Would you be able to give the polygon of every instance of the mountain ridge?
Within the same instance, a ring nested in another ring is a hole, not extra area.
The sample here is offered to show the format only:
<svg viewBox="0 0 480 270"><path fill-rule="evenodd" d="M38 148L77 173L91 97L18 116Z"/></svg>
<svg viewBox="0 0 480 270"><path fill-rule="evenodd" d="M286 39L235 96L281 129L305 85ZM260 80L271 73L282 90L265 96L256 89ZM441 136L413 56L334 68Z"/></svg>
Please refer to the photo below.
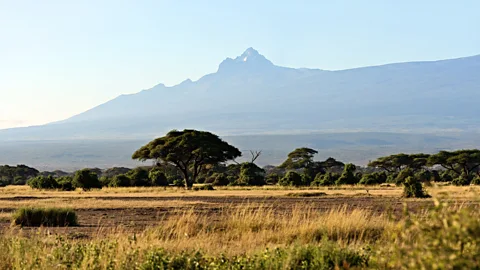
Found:
<svg viewBox="0 0 480 270"><path fill-rule="evenodd" d="M480 127L474 120L480 115L476 110L476 101L480 98L478 86L480 82L480 55L452 59L396 63L342 70L299 69L277 66L253 48L249 48L236 58L228 58L220 63L217 72L204 75L196 81L188 79L174 86L166 86L160 83L151 88L133 94L121 95L107 102L67 119L42 126L5 130L0 130L0 138L38 138L56 136L61 133L63 138L102 136L109 137L128 136L135 133L140 136L156 136L170 129L195 128L224 133L265 132L309 130L319 131L340 129L389 131L393 130L422 131L447 130L478 131Z"/></svg>

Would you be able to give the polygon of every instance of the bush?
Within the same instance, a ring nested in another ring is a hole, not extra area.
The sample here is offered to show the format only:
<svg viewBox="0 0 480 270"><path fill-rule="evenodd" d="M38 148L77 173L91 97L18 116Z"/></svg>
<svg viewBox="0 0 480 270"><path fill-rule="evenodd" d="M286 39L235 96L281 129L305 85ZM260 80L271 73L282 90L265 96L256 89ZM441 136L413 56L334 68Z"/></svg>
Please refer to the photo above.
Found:
<svg viewBox="0 0 480 270"><path fill-rule="evenodd" d="M61 176L63 177L58 177L56 180L58 188L59 189L65 191L71 191L75 190L75 189L72 182L73 182L73 178L69 176Z"/></svg>
<svg viewBox="0 0 480 270"><path fill-rule="evenodd" d="M111 178L109 183L108 184L109 187L129 187L131 182L130 178L124 174L118 174L120 175L116 175L112 178Z"/></svg>
<svg viewBox="0 0 480 270"><path fill-rule="evenodd" d="M405 180L403 184L404 185L404 189L403 193L404 197L409 198L427 198L432 197L426 193L423 188L422 184L414 177L408 176Z"/></svg>
<svg viewBox="0 0 480 270"><path fill-rule="evenodd" d="M452 184L456 186L466 186L470 184L470 182L468 178L463 177L459 176L461 177L458 177L452 180Z"/></svg>
<svg viewBox="0 0 480 270"><path fill-rule="evenodd" d="M212 177L214 180L212 184L215 186L226 186L230 183L227 177L224 173L215 173Z"/></svg>
<svg viewBox="0 0 480 270"><path fill-rule="evenodd" d="M76 172L72 182L74 188L80 188L84 190L85 191L87 191L91 189L97 188L101 189L103 187L102 186L98 178L97 174L93 172L88 169L84 169Z"/></svg>
<svg viewBox="0 0 480 270"><path fill-rule="evenodd" d="M375 185L380 184L377 178L374 174L364 174L359 183L359 184L366 185Z"/></svg>
<svg viewBox="0 0 480 270"><path fill-rule="evenodd" d="M346 164L343 172L341 176L337 180L335 183L337 185L353 185L358 183L359 179L356 178L354 174L356 167L354 164Z"/></svg>
<svg viewBox="0 0 480 270"><path fill-rule="evenodd" d="M151 186L151 181L149 178L149 171L146 169L139 167L136 168L131 170L125 175L130 179L130 186L140 187Z"/></svg>
<svg viewBox="0 0 480 270"><path fill-rule="evenodd" d="M58 188L58 184L56 180L51 175L49 176L39 176L28 180L27 183L31 188L36 189L56 189Z"/></svg>
<svg viewBox="0 0 480 270"><path fill-rule="evenodd" d="M259 186L264 185L266 184L265 179L265 171L261 168L256 165L256 164L250 162L246 162L241 164L240 168L240 172L238 180L236 182L240 185L246 185Z"/></svg>
<svg viewBox="0 0 480 270"><path fill-rule="evenodd" d="M444 170L440 175L441 181L446 182L450 182L454 180L457 176L454 172L449 170Z"/></svg>
<svg viewBox="0 0 480 270"><path fill-rule="evenodd" d="M402 185L408 177L414 177L414 173L413 172L410 168L406 168L401 171L400 172L397 176L395 180L395 184L398 185Z"/></svg>
<svg viewBox="0 0 480 270"><path fill-rule="evenodd" d="M184 187L185 185L185 181L182 179L176 179L174 180L172 185L176 187Z"/></svg>
<svg viewBox="0 0 480 270"><path fill-rule="evenodd" d="M306 172L305 172L301 174L302 181L302 185L306 186L311 185L311 184L313 181L310 175Z"/></svg>
<svg viewBox="0 0 480 270"><path fill-rule="evenodd" d="M215 190L213 186L208 184L206 185L198 186L194 186L193 189L195 191L206 190L211 191Z"/></svg>
<svg viewBox="0 0 480 270"><path fill-rule="evenodd" d="M284 177L279 180L278 184L282 186L300 186L303 184L302 179L302 177L297 173L293 171L289 171Z"/></svg>
<svg viewBox="0 0 480 270"><path fill-rule="evenodd" d="M338 179L338 175L335 174L331 172L329 172L325 174L319 173L317 174L314 181L310 184L312 185L321 186L330 186L335 185L336 180Z"/></svg>
<svg viewBox="0 0 480 270"><path fill-rule="evenodd" d="M266 183L270 185L276 185L278 182L280 178L280 176L278 174L274 173L267 175L265 181L266 179Z"/></svg>
<svg viewBox="0 0 480 270"><path fill-rule="evenodd" d="M480 176L478 176L472 180L471 183L471 184L476 185L480 185Z"/></svg>
<svg viewBox="0 0 480 270"><path fill-rule="evenodd" d="M160 186L165 187L169 185L167 178L163 172L156 170L151 170L149 173L149 177L152 186Z"/></svg>
<svg viewBox="0 0 480 270"><path fill-rule="evenodd" d="M72 209L62 208L20 208L14 213L13 218L13 224L17 225L30 227L49 226L63 227L68 226L76 226L78 225L76 213Z"/></svg>
<svg viewBox="0 0 480 270"><path fill-rule="evenodd" d="M382 173L376 172L369 174L364 174L362 178L360 179L359 184L368 185L374 185L386 183L388 178L385 172L380 172Z"/></svg>

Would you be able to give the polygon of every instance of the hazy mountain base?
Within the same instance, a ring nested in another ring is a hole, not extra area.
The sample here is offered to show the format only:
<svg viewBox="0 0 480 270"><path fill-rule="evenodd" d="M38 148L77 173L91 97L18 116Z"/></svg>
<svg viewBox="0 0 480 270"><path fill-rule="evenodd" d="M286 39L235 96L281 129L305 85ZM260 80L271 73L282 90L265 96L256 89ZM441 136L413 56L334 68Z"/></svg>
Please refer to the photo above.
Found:
<svg viewBox="0 0 480 270"><path fill-rule="evenodd" d="M300 134L292 135L261 135L227 136L223 138L243 151L245 156L237 161L242 161L249 158L248 150L262 150L262 154L256 162L260 165L277 165L284 161L289 152L298 147L309 147L319 150L318 159L324 159L330 156L345 162L350 162L360 165L365 165L368 161L385 155L402 152L420 152L431 153L443 149L477 148L480 143L480 136L476 133L449 133L440 135L427 134L382 133L366 132L353 132L349 133ZM104 168L118 166L134 167L143 164L151 165L151 162L141 163L131 160L131 153L152 139L125 140L62 140L40 141L18 141L0 142L0 164L26 164L41 170L53 170L57 169L71 171L87 167L93 167Z"/></svg>
<svg viewBox="0 0 480 270"><path fill-rule="evenodd" d="M300 133L323 131L335 132L354 131L372 131L421 133L447 131L480 132L480 127L477 120L479 116L478 103L480 96L480 55L456 59L428 62L418 62L402 63L337 71L329 71L313 69L296 69L277 66L256 51L251 48L235 59L227 59L220 64L217 72L206 75L194 82L187 80L178 85L168 87L162 84L135 94L123 95L66 120L35 127L0 130L0 140L134 139L150 138L160 136L173 129L193 128L226 135L289 133L294 130Z"/></svg>

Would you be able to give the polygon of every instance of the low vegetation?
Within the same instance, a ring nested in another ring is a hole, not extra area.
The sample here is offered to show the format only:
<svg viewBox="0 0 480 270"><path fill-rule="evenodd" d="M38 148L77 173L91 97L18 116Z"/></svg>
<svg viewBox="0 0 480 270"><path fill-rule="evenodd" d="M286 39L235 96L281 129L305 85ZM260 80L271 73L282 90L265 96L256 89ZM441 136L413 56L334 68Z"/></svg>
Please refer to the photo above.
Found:
<svg viewBox="0 0 480 270"><path fill-rule="evenodd" d="M78 225L76 213L72 209L62 208L40 208L28 207L18 209L13 215L12 223L16 225L31 227L49 226L58 227L74 226Z"/></svg>

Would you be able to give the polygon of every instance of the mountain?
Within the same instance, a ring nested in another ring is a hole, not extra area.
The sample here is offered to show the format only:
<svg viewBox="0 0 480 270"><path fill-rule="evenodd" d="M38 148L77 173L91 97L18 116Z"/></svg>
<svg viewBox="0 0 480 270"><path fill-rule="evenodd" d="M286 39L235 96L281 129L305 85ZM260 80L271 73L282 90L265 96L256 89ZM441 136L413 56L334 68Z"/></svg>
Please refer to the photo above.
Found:
<svg viewBox="0 0 480 270"><path fill-rule="evenodd" d="M36 127L9 129L0 131L0 140L41 139L102 138L150 138L161 135L172 129L196 128L229 135L276 133L280 134L303 133L322 131L372 131L409 132L480 131L480 124L477 120L480 115L478 103L480 99L480 56L438 61L402 63L337 71L330 71L315 69L296 69L277 66L254 49L249 47L240 57L224 59L216 73L206 75L197 81L187 80L173 87L167 87L162 84L132 95L122 95L112 100L66 120Z"/></svg>

